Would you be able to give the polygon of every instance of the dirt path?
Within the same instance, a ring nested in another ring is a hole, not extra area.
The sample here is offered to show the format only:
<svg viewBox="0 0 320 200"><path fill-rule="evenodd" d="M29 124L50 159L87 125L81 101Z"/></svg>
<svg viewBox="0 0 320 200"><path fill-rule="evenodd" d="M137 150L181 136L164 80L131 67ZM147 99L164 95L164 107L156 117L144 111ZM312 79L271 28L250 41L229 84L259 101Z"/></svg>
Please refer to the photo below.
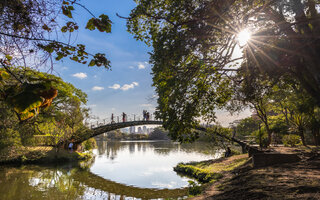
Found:
<svg viewBox="0 0 320 200"><path fill-rule="evenodd" d="M249 164L232 172L225 173L223 179L208 187L206 191L201 196L190 198L194 200L206 199L223 200L256 200L260 199L271 200L320 200L320 158L319 154L316 156L305 150L288 148L282 148L278 150L278 152L293 153L298 153L302 158L301 162L296 163L276 165L262 168L255 169Z"/></svg>

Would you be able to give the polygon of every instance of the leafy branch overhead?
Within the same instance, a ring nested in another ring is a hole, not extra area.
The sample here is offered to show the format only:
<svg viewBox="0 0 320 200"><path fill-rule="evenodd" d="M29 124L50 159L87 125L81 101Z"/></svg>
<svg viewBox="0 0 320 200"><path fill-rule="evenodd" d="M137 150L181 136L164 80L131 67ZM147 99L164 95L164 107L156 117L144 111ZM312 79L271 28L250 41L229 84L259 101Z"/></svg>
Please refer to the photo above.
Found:
<svg viewBox="0 0 320 200"><path fill-rule="evenodd" d="M1 100L5 102L12 107L21 122L28 120L38 115L41 109L45 109L50 106L54 98L58 95L58 91L55 86L57 81L43 77L37 77L35 80L32 76L28 77L28 80L22 83L16 80L18 74L19 78L23 73L23 71L16 68L9 67L5 62L1 60L1 65L6 69L0 69L0 75L1 95ZM12 76L14 73L15 77Z"/></svg>
<svg viewBox="0 0 320 200"><path fill-rule="evenodd" d="M72 33L79 30L80 26L73 17L73 12L79 9L83 9L93 17L87 21L85 28L89 30L98 30L105 33L111 33L111 21L107 15L103 14L97 17L89 10L77 0L65 0L61 1L47 0L34 0L26 1L18 0L16 1L6 1L0 4L0 11L1 15L0 20L0 36L5 41L1 44L6 45L5 51L0 53L4 55L15 55L12 62L16 65L26 65L25 61L26 57L37 56L40 64L46 63L47 60L53 56L57 61L67 57L76 62L83 64L87 64L90 66L102 66L109 70L110 62L104 53L92 53L85 51L85 44L70 44L70 37ZM57 18L62 16L68 17L65 24L58 23ZM61 40L60 38L69 38L67 41ZM70 34L66 37L62 34ZM51 39L55 37L57 39Z"/></svg>

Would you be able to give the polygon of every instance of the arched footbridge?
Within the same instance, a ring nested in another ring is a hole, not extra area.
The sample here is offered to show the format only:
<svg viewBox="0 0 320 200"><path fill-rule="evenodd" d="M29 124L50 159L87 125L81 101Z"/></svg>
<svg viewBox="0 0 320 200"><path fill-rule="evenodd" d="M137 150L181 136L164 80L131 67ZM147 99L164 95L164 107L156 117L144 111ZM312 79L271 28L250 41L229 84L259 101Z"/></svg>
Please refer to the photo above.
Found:
<svg viewBox="0 0 320 200"><path fill-rule="evenodd" d="M74 138L74 142L76 143L80 143L91 138L107 132L119 129L133 126L148 125L162 125L162 121L150 120L143 120L139 121L133 121L123 122L104 124L95 127L91 127L91 130L89 131L84 135L78 138Z"/></svg>
<svg viewBox="0 0 320 200"><path fill-rule="evenodd" d="M91 129L83 135L80 136L76 138L73 138L72 141L77 144L79 144L86 140L104 133L115 130L128 127L146 125L162 125L163 123L162 121L156 120L147 120L129 121L119 122L119 119L118 122L111 121L113 122L107 124L103 123L97 123L97 126L95 126L91 125ZM218 132L214 131L217 135L228 140L233 140L231 141L238 143L243 148L243 152L246 149L253 149L246 142L239 140L235 138L228 138L227 136L223 135ZM196 130L206 132L208 131L206 127L204 126L200 126L195 128Z"/></svg>

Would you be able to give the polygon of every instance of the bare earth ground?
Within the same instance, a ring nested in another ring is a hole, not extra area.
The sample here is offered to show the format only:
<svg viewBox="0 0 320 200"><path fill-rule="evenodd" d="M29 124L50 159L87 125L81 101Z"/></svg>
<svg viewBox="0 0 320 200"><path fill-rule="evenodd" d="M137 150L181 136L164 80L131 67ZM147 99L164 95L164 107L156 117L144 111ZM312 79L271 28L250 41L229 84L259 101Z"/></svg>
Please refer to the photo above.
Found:
<svg viewBox="0 0 320 200"><path fill-rule="evenodd" d="M320 200L320 158L319 153L309 153L312 151L307 148L300 148L274 147L272 151L277 151L283 153L297 153L302 159L299 163L280 164L262 168L253 168L251 163L249 162L245 165L231 172L225 172L224 178L219 181L214 183L207 188L202 195L190 199L196 200L204 199L223 200L256 200L260 199L267 200ZM227 159L222 162L233 162Z"/></svg>

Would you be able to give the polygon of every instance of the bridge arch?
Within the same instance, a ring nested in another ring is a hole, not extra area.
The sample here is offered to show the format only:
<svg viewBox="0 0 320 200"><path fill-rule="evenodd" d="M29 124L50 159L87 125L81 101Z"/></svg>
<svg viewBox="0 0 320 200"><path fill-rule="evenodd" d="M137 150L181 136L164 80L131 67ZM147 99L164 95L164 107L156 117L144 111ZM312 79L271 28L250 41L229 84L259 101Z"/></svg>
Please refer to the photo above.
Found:
<svg viewBox="0 0 320 200"><path fill-rule="evenodd" d="M107 132L123 128L134 126L145 125L162 125L162 121L130 121L128 122L112 123L104 125L99 126L97 127L91 128L91 130L84 135L78 138L76 138L74 142L76 143L80 143L91 138Z"/></svg>

